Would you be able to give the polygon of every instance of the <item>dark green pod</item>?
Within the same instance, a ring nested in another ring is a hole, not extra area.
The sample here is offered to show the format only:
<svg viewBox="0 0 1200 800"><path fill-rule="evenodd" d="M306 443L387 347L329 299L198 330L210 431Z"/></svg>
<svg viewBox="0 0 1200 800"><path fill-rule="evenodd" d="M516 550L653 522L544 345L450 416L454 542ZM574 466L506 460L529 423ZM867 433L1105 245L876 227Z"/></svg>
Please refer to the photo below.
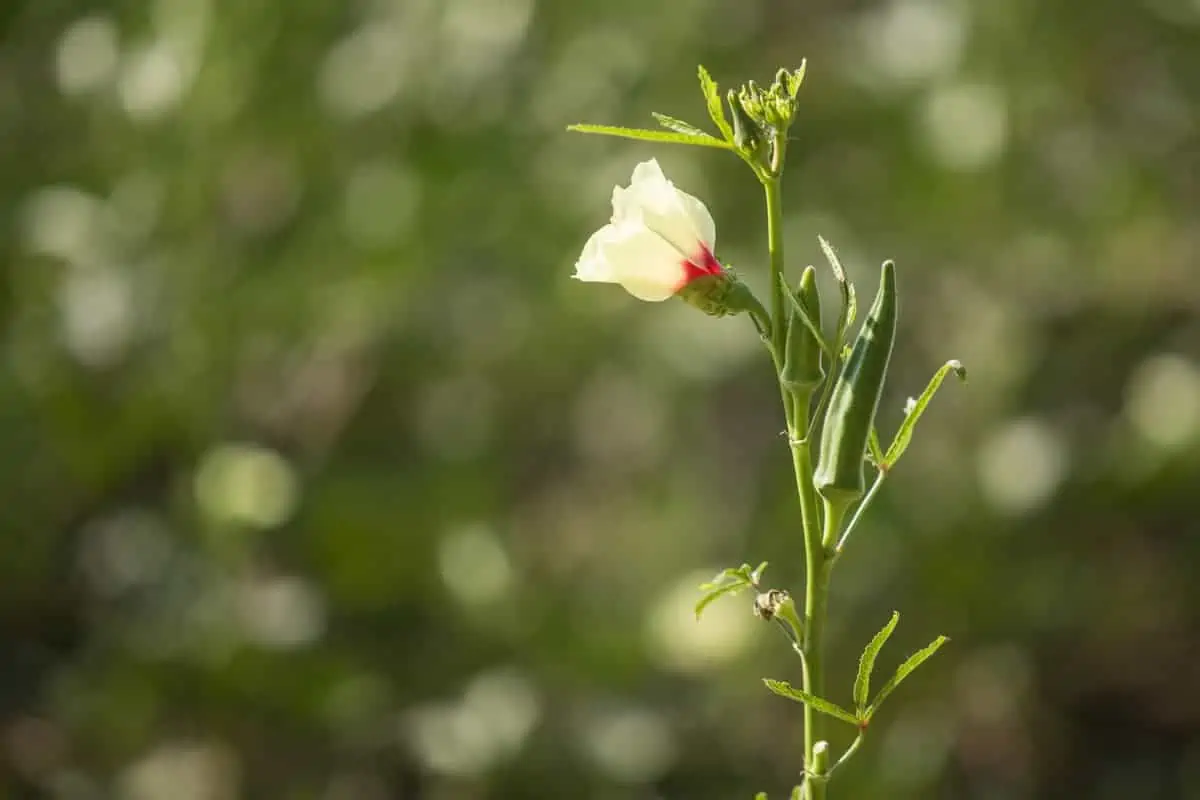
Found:
<svg viewBox="0 0 1200 800"><path fill-rule="evenodd" d="M784 364L782 378L784 385L791 391L810 392L821 383L824 377L821 345L817 338L801 318L797 310L793 308L789 317L786 339ZM797 302L818 329L821 325L821 309L815 269L811 264L804 270L795 295Z"/></svg>
<svg viewBox="0 0 1200 800"><path fill-rule="evenodd" d="M862 496L865 489L864 460L869 435L875 419L895 337L898 305L894 262L886 261L882 266L878 292L832 393L823 422L819 458L813 481L820 494L831 502L847 504Z"/></svg>

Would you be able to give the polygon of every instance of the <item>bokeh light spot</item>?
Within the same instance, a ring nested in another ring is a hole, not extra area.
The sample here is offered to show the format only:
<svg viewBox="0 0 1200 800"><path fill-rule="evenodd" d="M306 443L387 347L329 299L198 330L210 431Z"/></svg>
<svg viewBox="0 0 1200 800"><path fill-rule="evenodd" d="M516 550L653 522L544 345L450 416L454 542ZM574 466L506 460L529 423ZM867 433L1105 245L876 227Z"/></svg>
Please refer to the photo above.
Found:
<svg viewBox="0 0 1200 800"><path fill-rule="evenodd" d="M950 73L957 68L966 36L967 22L961 10L953 3L928 0L896 0L871 13L863 20L861 31L865 46L854 50L856 57L866 57L876 80L898 85L911 85Z"/></svg>
<svg viewBox="0 0 1200 800"><path fill-rule="evenodd" d="M62 316L63 336L68 349L83 364L97 368L109 365L117 361L124 352L133 332L133 289L127 277L115 270L98 267L69 268L63 275L59 293L59 304Z"/></svg>
<svg viewBox="0 0 1200 800"><path fill-rule="evenodd" d="M752 642L755 620L748 601L739 602L737 597L710 604L699 621L695 617L694 608L701 595L699 585L710 580L718 570L689 572L663 593L650 613L646 629L647 643L651 653L662 666L682 673L702 673L728 663L745 652Z"/></svg>
<svg viewBox="0 0 1200 800"><path fill-rule="evenodd" d="M609 711L590 721L584 731L583 743L589 757L599 770L613 780L626 784L645 783L661 777L675 761L677 748L673 734L662 716L649 710L628 708Z"/></svg>
<svg viewBox="0 0 1200 800"><path fill-rule="evenodd" d="M978 465L980 482L984 493L993 506L1008 513L1019 514L1036 509L1052 497L1063 477L1068 463L1067 447L1059 431L1043 421L1035 418L1025 418L1012 421L991 435L981 449Z"/></svg>
<svg viewBox="0 0 1200 800"><path fill-rule="evenodd" d="M498 669L480 675L468 685L460 701L426 705L405 714L402 727L406 739L426 767L443 774L465 776L480 774L517 754L540 717L540 703L534 687L523 675L511 669Z"/></svg>
<svg viewBox="0 0 1200 800"><path fill-rule="evenodd" d="M513 570L507 553L496 533L484 524L472 524L450 532L441 539L438 556L441 577L453 595L466 605L482 605L496 602L505 596L512 586Z"/></svg>
<svg viewBox="0 0 1200 800"><path fill-rule="evenodd" d="M311 583L298 577L282 576L252 582L240 587L238 594L238 610L244 633L254 642L265 648L287 650L303 647L317 641L324 632L326 613L324 599Z"/></svg>
<svg viewBox="0 0 1200 800"><path fill-rule="evenodd" d="M120 796L129 800L230 800L239 796L240 770L236 754L223 744L206 742L186 742L160 745L127 768L120 777Z"/></svg>
<svg viewBox="0 0 1200 800"><path fill-rule="evenodd" d="M196 473L194 486L197 503L208 516L219 522L239 524L257 528L273 528L286 521L293 513L298 497L298 479L291 465L275 451L249 444L221 444L209 451L201 461Z"/></svg>
<svg viewBox="0 0 1200 800"><path fill-rule="evenodd" d="M936 89L927 97L921 120L921 128L927 148L932 158L945 168L957 171L973 171L989 166L1003 154L1008 140L1008 112L1006 102L998 87L987 85L953 84Z"/></svg>
<svg viewBox="0 0 1200 800"><path fill-rule="evenodd" d="M1165 450L1173 450L1186 446L1194 441L1200 428L1200 368L1194 363L1178 355L1160 354L1147 359L1139 365L1129 381L1126 396L1126 413L1137 432L1148 442Z"/></svg>
<svg viewBox="0 0 1200 800"><path fill-rule="evenodd" d="M113 20L107 15L95 14L81 18L69 26L63 33L58 44L56 63L57 80L61 91L66 94L80 94L101 88L112 79L119 61L119 32Z"/></svg>
<svg viewBox="0 0 1200 800"><path fill-rule="evenodd" d="M173 109L181 99L188 83L188 78L182 58L168 40L162 39L140 46L128 53L122 61L118 84L118 91L123 108L134 119L146 121L157 119Z"/></svg>

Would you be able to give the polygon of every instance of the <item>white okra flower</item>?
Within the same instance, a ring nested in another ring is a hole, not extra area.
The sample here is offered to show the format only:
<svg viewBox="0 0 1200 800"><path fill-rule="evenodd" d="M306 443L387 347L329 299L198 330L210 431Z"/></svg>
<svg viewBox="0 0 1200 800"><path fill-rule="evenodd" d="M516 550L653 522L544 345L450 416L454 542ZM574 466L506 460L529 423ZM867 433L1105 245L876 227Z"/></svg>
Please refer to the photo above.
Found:
<svg viewBox="0 0 1200 800"><path fill-rule="evenodd" d="M611 222L591 236L576 266L575 278L589 282L616 283L641 300L656 302L667 300L698 277L722 274L723 270L713 254L715 243L715 224L703 202L677 188L665 177L656 159L637 164L628 187L615 187L612 198L613 212Z"/></svg>

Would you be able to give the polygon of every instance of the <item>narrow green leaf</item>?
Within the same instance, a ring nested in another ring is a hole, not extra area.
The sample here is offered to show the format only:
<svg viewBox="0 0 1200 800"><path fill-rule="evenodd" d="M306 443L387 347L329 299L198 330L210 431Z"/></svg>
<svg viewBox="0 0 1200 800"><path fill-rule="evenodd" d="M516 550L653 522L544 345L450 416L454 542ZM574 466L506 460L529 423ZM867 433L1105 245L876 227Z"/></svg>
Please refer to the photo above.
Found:
<svg viewBox="0 0 1200 800"><path fill-rule="evenodd" d="M945 642L949 641L948 637L940 636L929 645L909 657L906 661L902 663L893 676L883 687L866 712L865 719L869 721L885 700L900 684L905 678L936 653Z"/></svg>
<svg viewBox="0 0 1200 800"><path fill-rule="evenodd" d="M910 444L916 424L950 372L954 373L961 381L966 382L966 371L960 361L950 360L937 370L920 396L908 410L885 456L884 462L889 468L897 462Z"/></svg>
<svg viewBox="0 0 1200 800"><path fill-rule="evenodd" d="M837 383L841 367L847 359L850 349L846 343L846 334L856 315L857 302L854 287L848 280L838 257L832 246L822 237L818 235L818 241L838 284L842 301L833 339L829 342L831 359L830 373L825 380L820 399L805 437L810 439L817 430L817 426L824 418L834 387Z"/></svg>
<svg viewBox="0 0 1200 800"><path fill-rule="evenodd" d="M740 583L748 583L751 572L751 567L747 564L743 564L739 567L732 567L726 568L720 572L710 581L703 584L699 587L701 590L706 591L724 586L731 582Z"/></svg>
<svg viewBox="0 0 1200 800"><path fill-rule="evenodd" d="M844 269L836 252L830 243L822 237L818 236L820 246L834 274L842 295L842 310L839 316L834 344L835 349L840 349L845 341L845 334L856 318L857 306L856 292L853 285L848 280Z"/></svg>
<svg viewBox="0 0 1200 800"><path fill-rule="evenodd" d="M857 727L860 721L853 713L829 701L794 687L784 681L778 681L770 679L763 679L766 686L773 692L781 696L806 705L817 711Z"/></svg>
<svg viewBox="0 0 1200 800"><path fill-rule="evenodd" d="M752 583L758 583L761 579L764 572L767 567L769 562L765 561L759 564L751 573L750 578Z"/></svg>
<svg viewBox="0 0 1200 800"><path fill-rule="evenodd" d="M803 791L804 793L803 785L798 785L793 788L791 795L790 800L803 800Z"/></svg>
<svg viewBox="0 0 1200 800"><path fill-rule="evenodd" d="M655 120L664 128L689 136L705 137L718 142L721 141L699 128L681 120L656 112L651 112Z"/></svg>
<svg viewBox="0 0 1200 800"><path fill-rule="evenodd" d="M570 131L661 143L709 147L720 149L732 149L730 144L702 131L694 133L671 130L661 130L583 123L579 123L566 126Z"/></svg>
<svg viewBox="0 0 1200 800"><path fill-rule="evenodd" d="M569 131L612 136L645 141L710 147L724 149L731 149L729 144L707 134L695 135L666 131L580 123L567 126Z"/></svg>
<svg viewBox="0 0 1200 800"><path fill-rule="evenodd" d="M885 463L885 459L877 429L873 425L869 435L868 443L870 459L877 467Z"/></svg>
<svg viewBox="0 0 1200 800"><path fill-rule="evenodd" d="M864 715L869 701L869 695L870 681L878 654L897 626L899 619L899 612L893 612L891 619L872 639L868 644L861 655L856 679L854 685L854 700L858 716Z"/></svg>
<svg viewBox="0 0 1200 800"><path fill-rule="evenodd" d="M816 339L820 347L830 358L834 358L834 352L831 346L825 338L819 326L811 317L793 292L785 288L784 292L790 303L792 312L799 318L808 330Z"/></svg>
<svg viewBox="0 0 1200 800"><path fill-rule="evenodd" d="M854 324L857 314L857 297L855 288L853 284L847 283L845 289L845 295L846 299L845 304L846 309L844 323L841 330L843 334Z"/></svg>
<svg viewBox="0 0 1200 800"><path fill-rule="evenodd" d="M844 285L848 283L845 272L835 251L831 244L821 236L818 236L819 244L834 273L835 277L839 284Z"/></svg>
<svg viewBox="0 0 1200 800"><path fill-rule="evenodd" d="M724 596L736 594L748 588L749 584L742 582L731 583L707 590L707 592L697 603L694 609L695 615L698 621L700 619L703 612L712 602Z"/></svg>
<svg viewBox="0 0 1200 800"><path fill-rule="evenodd" d="M712 78L706 69L701 65L698 69L698 74L702 90L710 116L726 140L724 146L728 147L733 138L733 130L726 117L718 84Z"/></svg>
<svg viewBox="0 0 1200 800"><path fill-rule="evenodd" d="M713 580L705 583L698 588L705 593L697 603L694 610L698 620L707 606L722 596L734 594L753 586L756 581L748 563L736 568L726 568L716 575ZM767 562L763 562L758 569L764 569Z"/></svg>
<svg viewBox="0 0 1200 800"><path fill-rule="evenodd" d="M802 84L806 73L806 59L802 59L799 67L788 74L786 82L786 88L790 96L794 98Z"/></svg>

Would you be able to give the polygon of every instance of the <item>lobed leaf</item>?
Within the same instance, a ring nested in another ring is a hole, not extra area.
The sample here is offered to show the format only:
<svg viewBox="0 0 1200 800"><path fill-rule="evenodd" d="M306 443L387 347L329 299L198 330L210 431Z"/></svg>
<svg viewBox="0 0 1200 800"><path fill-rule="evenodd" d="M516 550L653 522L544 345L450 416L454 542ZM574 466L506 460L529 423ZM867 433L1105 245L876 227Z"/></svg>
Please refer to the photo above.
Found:
<svg viewBox="0 0 1200 800"><path fill-rule="evenodd" d="M882 448L877 429L872 425L868 440L868 450L872 463L877 467L882 468L885 463L885 457Z"/></svg>
<svg viewBox="0 0 1200 800"><path fill-rule="evenodd" d="M885 456L884 462L888 468L895 464L910 444L915 426L948 374L952 371L961 381L966 382L966 369L958 360L950 360L937 370L922 393L909 408Z"/></svg>
<svg viewBox="0 0 1200 800"><path fill-rule="evenodd" d="M870 681L878 654L894 631L899 621L899 612L893 612L890 620L872 639L867 645L860 658L853 694L856 710L859 716L864 715L869 703L869 695Z"/></svg>
<svg viewBox="0 0 1200 800"><path fill-rule="evenodd" d="M694 610L698 620L708 605L723 596L735 594L747 588L757 585L758 577L767 566L767 562L763 562L753 571L748 563L736 568L726 568L716 575L713 580L702 584L699 588L705 593L697 603Z"/></svg>
<svg viewBox="0 0 1200 800"><path fill-rule="evenodd" d="M710 138L719 141L706 132L699 128L681 120L656 112L651 112L655 120L664 128L686 135Z"/></svg>
<svg viewBox="0 0 1200 800"><path fill-rule="evenodd" d="M732 581L739 583L751 583L750 577L751 570L748 564L743 564L739 567L733 568L734 567L727 568L718 573L713 580L703 584L699 587L705 591L723 586Z"/></svg>
<svg viewBox="0 0 1200 800"><path fill-rule="evenodd" d="M786 89L790 96L794 98L797 94L803 82L806 72L807 63L806 59L802 59L799 67L792 71L788 72L786 82Z"/></svg>
<svg viewBox="0 0 1200 800"><path fill-rule="evenodd" d="M887 698L900 684L903 680L937 652L939 648L949 640L947 636L939 636L929 645L912 655L900 665L893 677L886 683L868 709L864 719L869 720Z"/></svg>
<svg viewBox="0 0 1200 800"><path fill-rule="evenodd" d="M704 610L712 603L723 596L737 594L750 586L746 583L733 583L709 590L697 603L694 609L695 616L699 621Z"/></svg>
<svg viewBox="0 0 1200 800"><path fill-rule="evenodd" d="M729 147L733 139L733 130L726 117L718 84L712 78L706 69L702 65L697 69L702 91L704 95L708 111L713 121L725 138L724 146Z"/></svg>
<svg viewBox="0 0 1200 800"><path fill-rule="evenodd" d="M730 150L730 144L703 132L698 135L662 130L631 128L583 123L568 125L568 130L577 132L612 136L645 141L710 147Z"/></svg>
<svg viewBox="0 0 1200 800"><path fill-rule="evenodd" d="M834 273L836 279L839 284L844 286L848 283L845 272L835 251L831 244L821 236L818 236L819 244Z"/></svg>
<svg viewBox="0 0 1200 800"><path fill-rule="evenodd" d="M808 330L816 339L822 350L833 359L835 354L831 346L825 338L818 322L813 320L794 292L784 286L783 291L790 302L791 310L802 322Z"/></svg>
<svg viewBox="0 0 1200 800"><path fill-rule="evenodd" d="M817 711L857 727L859 726L860 720L856 715L832 702L796 688L784 681L778 681L770 679L764 679L765 685L773 692L781 696L803 704L812 708Z"/></svg>

